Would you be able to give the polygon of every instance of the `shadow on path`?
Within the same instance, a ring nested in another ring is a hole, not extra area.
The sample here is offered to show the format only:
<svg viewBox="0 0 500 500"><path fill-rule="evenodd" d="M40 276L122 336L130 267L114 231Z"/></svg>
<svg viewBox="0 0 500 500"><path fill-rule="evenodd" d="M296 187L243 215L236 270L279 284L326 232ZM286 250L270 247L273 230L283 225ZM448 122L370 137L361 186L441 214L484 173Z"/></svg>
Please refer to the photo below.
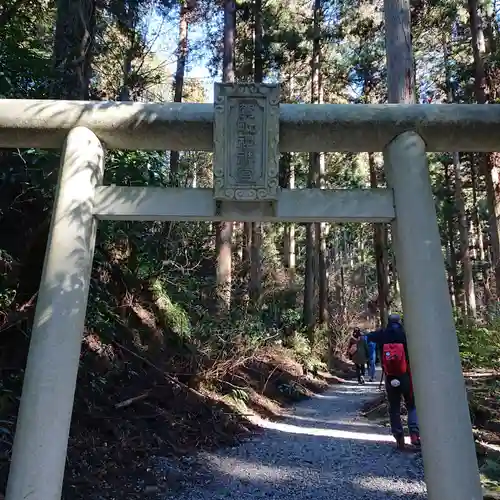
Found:
<svg viewBox="0 0 500 500"><path fill-rule="evenodd" d="M263 433L238 446L201 454L196 457L197 464L189 478L176 486L174 491L166 492L162 498L168 500L175 498L184 500L267 499L327 500L390 499L400 498L420 500L426 499L421 455L397 452L388 429L368 422L358 415L361 405L376 394L378 382L359 386L352 382L333 387L328 391L296 406L286 418L277 422L256 418L255 422L264 429ZM155 468L160 477L164 471L158 463Z"/></svg>

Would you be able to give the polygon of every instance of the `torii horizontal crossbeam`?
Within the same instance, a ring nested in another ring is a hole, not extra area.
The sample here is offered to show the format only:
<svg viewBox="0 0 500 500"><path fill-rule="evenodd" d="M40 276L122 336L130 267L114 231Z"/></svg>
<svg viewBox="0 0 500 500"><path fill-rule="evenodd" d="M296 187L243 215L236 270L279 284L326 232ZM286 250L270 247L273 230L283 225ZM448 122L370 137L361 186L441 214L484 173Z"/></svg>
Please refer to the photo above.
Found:
<svg viewBox="0 0 500 500"><path fill-rule="evenodd" d="M93 213L98 219L107 220L163 221L219 221L228 220L248 222L256 221L273 222L390 222L395 216L392 190L385 189L350 189L330 190L310 189L284 190L280 192L275 214L270 205L265 203L239 202L222 204L221 210L218 214L212 189L193 189L141 187L103 186L97 188Z"/></svg>
<svg viewBox="0 0 500 500"><path fill-rule="evenodd" d="M428 151L440 152L455 151L500 151L500 105L456 104L416 105L392 104L370 105L332 104L282 104L280 108L280 150L294 152L334 151L351 152L381 151L396 137L406 131L416 131L423 139ZM39 100L16 100L0 99L0 148L60 148L70 130L81 125L93 131L109 149L146 150L213 150L214 104L176 103L135 103L106 101L98 102Z"/></svg>

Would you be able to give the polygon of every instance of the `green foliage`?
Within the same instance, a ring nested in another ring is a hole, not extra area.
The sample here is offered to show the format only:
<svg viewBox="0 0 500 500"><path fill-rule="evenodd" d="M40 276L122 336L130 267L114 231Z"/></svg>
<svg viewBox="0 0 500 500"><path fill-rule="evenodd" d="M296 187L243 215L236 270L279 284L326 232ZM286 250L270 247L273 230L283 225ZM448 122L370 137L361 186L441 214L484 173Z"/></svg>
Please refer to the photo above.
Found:
<svg viewBox="0 0 500 500"><path fill-rule="evenodd" d="M248 403L249 399L249 395L247 391L245 389L241 388L235 388L230 392L229 396L236 402Z"/></svg>
<svg viewBox="0 0 500 500"><path fill-rule="evenodd" d="M469 369L479 367L486 368L498 368L500 365L500 330L497 325L488 326L463 325L459 325L457 329L460 351L464 367Z"/></svg>
<svg viewBox="0 0 500 500"><path fill-rule="evenodd" d="M326 364L322 358L327 354L327 348L321 344L324 338L328 343L328 334L324 331L319 330L315 332L316 340L314 350L311 346L309 338L303 333L295 331L293 334L286 339L286 346L293 352L295 357L301 364L305 372L309 372L315 374L321 370L325 371L328 369Z"/></svg>
<svg viewBox="0 0 500 500"><path fill-rule="evenodd" d="M250 395L246 389L234 386L229 393L223 396L223 400L229 405L233 407L238 411L242 413L248 413L248 404L250 400Z"/></svg>
<svg viewBox="0 0 500 500"><path fill-rule="evenodd" d="M298 383L294 381L289 381L291 382L281 384L278 386L278 390L289 399L299 401L308 396L307 392L303 386Z"/></svg>
<svg viewBox="0 0 500 500"><path fill-rule="evenodd" d="M9 286L8 279L10 270L11 271L13 263L13 258L6 252L0 249L0 310L5 310L13 301L15 297L15 289Z"/></svg>
<svg viewBox="0 0 500 500"><path fill-rule="evenodd" d="M282 323L283 328L287 329L291 329L293 330L299 327L301 320L301 311L296 308L289 308L282 311L281 317Z"/></svg>
<svg viewBox="0 0 500 500"><path fill-rule="evenodd" d="M491 459L487 459L481 467L480 469L481 477L481 481L484 487L491 491L496 492L500 492L500 462Z"/></svg>
<svg viewBox="0 0 500 500"><path fill-rule="evenodd" d="M161 320L163 325L184 340L188 340L191 335L191 325L189 317L185 310L180 305L173 302L167 293L164 285L160 279L154 279L150 286L151 291L160 315Z"/></svg>

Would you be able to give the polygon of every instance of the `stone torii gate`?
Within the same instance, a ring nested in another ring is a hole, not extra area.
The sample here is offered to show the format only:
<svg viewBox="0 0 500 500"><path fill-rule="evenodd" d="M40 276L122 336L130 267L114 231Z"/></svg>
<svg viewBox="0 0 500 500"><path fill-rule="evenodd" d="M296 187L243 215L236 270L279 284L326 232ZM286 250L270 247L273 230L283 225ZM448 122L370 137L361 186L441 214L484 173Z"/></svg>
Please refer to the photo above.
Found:
<svg viewBox="0 0 500 500"><path fill-rule="evenodd" d="M425 151L493 151L500 145L500 105L279 105L278 87L266 85L220 84L216 86L216 104L156 104L64 101L0 100L0 147L58 148L64 145L48 244L36 310L13 451L6 500L60 500L97 225L99 220L174 221L214 220L253 221L328 222L391 222L394 230L395 247L421 430L426 481L429 500L478 500L482 498L470 420ZM104 163L104 144L109 148L156 150L214 150L214 189L198 189L102 186ZM279 151L384 151L388 189L290 190L277 188Z"/></svg>

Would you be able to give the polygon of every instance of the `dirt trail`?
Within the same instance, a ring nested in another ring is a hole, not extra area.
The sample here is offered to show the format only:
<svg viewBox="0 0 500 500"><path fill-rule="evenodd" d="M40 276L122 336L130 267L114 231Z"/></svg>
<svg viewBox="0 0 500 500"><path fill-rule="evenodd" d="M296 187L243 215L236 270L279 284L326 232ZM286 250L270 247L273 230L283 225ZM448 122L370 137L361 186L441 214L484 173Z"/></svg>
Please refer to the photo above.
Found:
<svg viewBox="0 0 500 500"><path fill-rule="evenodd" d="M201 454L189 466L189 478L184 477L174 490L160 497L164 500L223 500L263 499L330 500L393 499L397 498L426 500L421 454L401 453L396 451L388 429L369 422L359 415L359 410L365 402L376 395L378 383L371 383L361 386L354 382L333 386L325 393L297 405L284 420L277 422L255 419L263 431L242 445ZM159 477L172 475L172 468L157 460L155 468Z"/></svg>

